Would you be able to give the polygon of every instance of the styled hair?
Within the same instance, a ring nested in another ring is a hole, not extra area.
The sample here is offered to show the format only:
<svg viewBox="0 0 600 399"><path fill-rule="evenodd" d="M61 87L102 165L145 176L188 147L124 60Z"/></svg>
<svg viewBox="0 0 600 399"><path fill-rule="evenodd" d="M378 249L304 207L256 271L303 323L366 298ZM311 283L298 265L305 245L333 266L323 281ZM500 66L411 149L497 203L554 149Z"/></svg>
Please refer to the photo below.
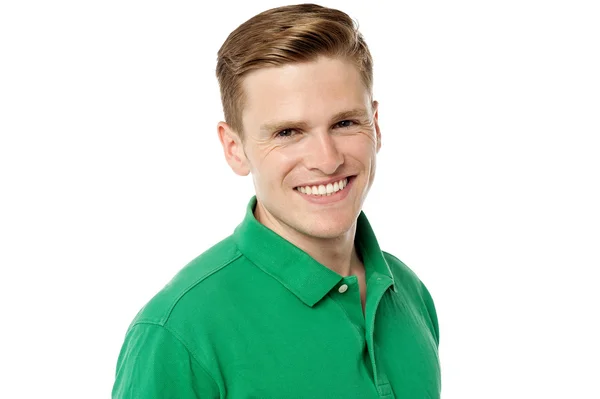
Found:
<svg viewBox="0 0 600 399"><path fill-rule="evenodd" d="M358 24L342 11L313 4L301 4L274 8L256 15L242 24L229 35L219 50L216 71L216 75L219 83L225 121L243 138L242 113L245 102L245 95L243 91L243 79L250 72L261 68L313 61L322 56L346 59L357 67L366 88L372 96L373 78L373 66L372 57L363 36L358 30Z"/></svg>

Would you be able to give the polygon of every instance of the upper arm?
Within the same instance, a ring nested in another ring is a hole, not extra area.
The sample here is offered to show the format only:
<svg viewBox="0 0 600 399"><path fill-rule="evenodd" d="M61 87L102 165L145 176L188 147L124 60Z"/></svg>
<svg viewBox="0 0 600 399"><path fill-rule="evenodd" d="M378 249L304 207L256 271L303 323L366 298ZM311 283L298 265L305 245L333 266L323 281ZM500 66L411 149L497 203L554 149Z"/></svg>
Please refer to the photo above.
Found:
<svg viewBox="0 0 600 399"><path fill-rule="evenodd" d="M434 337L435 337L436 343L439 347L439 327L437 314L434 302L428 290L423 283L422 288L425 305L429 315L432 324Z"/></svg>
<svg viewBox="0 0 600 399"><path fill-rule="evenodd" d="M160 325L141 323L132 327L128 332L119 356L116 372L116 378L112 393L113 399L146 398L176 398L185 399L208 398L212 399L220 397L218 386L212 377L198 360L192 355L181 341L169 331Z"/></svg>

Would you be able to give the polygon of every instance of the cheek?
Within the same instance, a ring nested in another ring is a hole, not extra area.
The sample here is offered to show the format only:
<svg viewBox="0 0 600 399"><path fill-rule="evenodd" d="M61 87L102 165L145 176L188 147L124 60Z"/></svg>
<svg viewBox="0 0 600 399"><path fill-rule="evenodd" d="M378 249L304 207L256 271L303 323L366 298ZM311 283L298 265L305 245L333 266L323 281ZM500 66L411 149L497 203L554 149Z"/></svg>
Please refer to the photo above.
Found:
<svg viewBox="0 0 600 399"><path fill-rule="evenodd" d="M367 164L374 162L374 159L377 152L375 141L369 136L365 134L355 136L346 138L347 139L342 138L341 145L340 147L345 155L356 159L362 163Z"/></svg>
<svg viewBox="0 0 600 399"><path fill-rule="evenodd" d="M259 180L261 185L266 185L272 187L278 187L285 183L285 178L294 168L298 163L298 160L302 158L298 156L298 151L289 150L289 149L278 148L269 151L258 158L253 171L255 177Z"/></svg>

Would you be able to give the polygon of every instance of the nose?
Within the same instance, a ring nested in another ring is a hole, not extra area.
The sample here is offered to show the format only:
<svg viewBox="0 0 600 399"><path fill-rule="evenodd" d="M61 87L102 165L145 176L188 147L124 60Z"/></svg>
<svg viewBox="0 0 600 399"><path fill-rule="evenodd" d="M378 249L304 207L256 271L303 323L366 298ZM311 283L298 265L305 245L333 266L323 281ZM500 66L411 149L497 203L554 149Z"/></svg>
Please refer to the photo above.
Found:
<svg viewBox="0 0 600 399"><path fill-rule="evenodd" d="M316 134L311 137L309 147L305 159L306 165L310 170L318 169L324 174L328 175L333 174L338 170L339 166L343 164L343 155L339 149L335 139L330 132L324 132Z"/></svg>

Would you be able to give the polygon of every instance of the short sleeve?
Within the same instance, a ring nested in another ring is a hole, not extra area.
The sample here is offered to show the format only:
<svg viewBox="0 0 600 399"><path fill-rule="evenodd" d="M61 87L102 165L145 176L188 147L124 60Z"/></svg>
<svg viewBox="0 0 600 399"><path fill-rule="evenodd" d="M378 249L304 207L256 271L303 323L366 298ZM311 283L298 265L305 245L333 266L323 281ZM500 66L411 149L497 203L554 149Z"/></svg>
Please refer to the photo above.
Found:
<svg viewBox="0 0 600 399"><path fill-rule="evenodd" d="M115 382L112 393L112 399L161 399L166 398L191 399L220 398L219 389L214 380L200 363L195 359L182 342L169 331L160 325L141 323L130 328L120 353L117 365Z"/></svg>

